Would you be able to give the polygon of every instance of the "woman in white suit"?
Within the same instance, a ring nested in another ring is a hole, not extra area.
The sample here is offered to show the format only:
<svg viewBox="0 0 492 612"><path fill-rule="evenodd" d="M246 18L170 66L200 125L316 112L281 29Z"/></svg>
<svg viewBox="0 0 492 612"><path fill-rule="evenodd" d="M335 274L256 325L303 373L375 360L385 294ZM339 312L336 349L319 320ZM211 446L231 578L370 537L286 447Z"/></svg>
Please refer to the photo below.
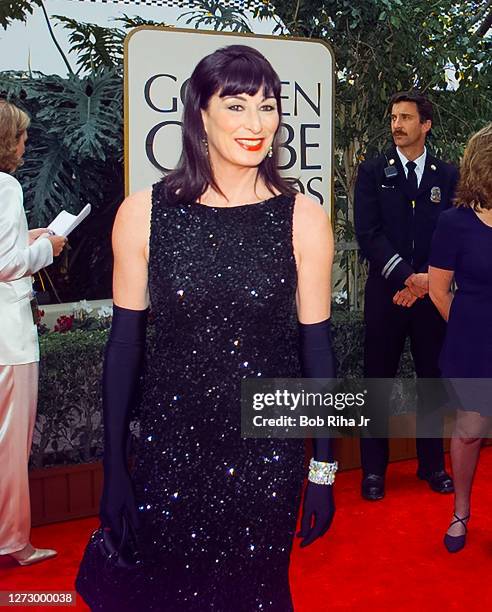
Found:
<svg viewBox="0 0 492 612"><path fill-rule="evenodd" d="M20 184L11 174L21 165L30 118L21 110L9 102L0 99L0 463L1 467L0 490L0 555L10 554L20 565L28 565L55 556L57 551L46 549L35 549L30 542L30 508L28 478L28 464L37 405L39 353L37 331L31 309L32 287L31 275L51 263L62 250L66 241L64 237L50 236L44 228L29 230L23 206L23 194Z"/></svg>

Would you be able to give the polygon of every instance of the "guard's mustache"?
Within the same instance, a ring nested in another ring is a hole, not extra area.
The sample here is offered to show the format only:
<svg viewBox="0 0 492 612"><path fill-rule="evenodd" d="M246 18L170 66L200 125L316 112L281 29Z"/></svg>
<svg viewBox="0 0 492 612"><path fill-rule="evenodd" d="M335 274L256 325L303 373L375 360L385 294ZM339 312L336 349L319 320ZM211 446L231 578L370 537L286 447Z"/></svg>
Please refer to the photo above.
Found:
<svg viewBox="0 0 492 612"><path fill-rule="evenodd" d="M395 130L393 133L395 136L400 135L408 135L404 132L399 130Z"/></svg>

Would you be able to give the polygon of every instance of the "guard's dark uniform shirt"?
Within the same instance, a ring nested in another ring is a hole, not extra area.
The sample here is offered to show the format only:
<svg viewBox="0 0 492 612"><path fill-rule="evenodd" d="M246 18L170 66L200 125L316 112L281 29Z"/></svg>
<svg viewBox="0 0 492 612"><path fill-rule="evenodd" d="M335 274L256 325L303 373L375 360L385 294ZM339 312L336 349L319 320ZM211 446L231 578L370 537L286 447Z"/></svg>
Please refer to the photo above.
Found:
<svg viewBox="0 0 492 612"><path fill-rule="evenodd" d="M405 173L395 148L375 159L362 163L359 169L355 192L355 229L362 255L370 262L370 276L382 275L395 291L403 288L405 280L414 272L426 272L432 237L440 212L451 206L458 177L458 173L455 167L440 160L427 153L424 171L416 196L410 193ZM395 178L386 178L384 168L390 165L388 160L393 160L398 173Z"/></svg>

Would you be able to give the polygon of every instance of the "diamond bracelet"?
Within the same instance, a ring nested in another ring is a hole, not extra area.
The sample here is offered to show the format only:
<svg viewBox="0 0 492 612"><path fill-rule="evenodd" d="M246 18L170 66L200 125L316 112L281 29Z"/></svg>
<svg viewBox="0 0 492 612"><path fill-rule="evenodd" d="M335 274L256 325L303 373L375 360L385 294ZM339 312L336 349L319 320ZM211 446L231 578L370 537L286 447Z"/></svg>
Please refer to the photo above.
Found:
<svg viewBox="0 0 492 612"><path fill-rule="evenodd" d="M335 480L335 474L338 469L338 461L331 462L333 463L327 462L317 461L311 458L309 466L308 480L313 483L324 485L332 485Z"/></svg>

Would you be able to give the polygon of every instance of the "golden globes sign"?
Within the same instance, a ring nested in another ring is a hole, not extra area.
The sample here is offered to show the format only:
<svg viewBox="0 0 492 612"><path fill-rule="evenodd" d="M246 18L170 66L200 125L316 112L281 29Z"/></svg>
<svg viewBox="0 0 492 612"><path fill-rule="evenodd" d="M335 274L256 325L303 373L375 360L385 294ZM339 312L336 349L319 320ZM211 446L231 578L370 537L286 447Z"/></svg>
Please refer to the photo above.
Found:
<svg viewBox="0 0 492 612"><path fill-rule="evenodd" d="M332 173L334 110L334 62L331 50L322 40L298 39L253 35L224 34L215 32L144 26L131 31L125 42L125 180L127 194L147 188L159 179L165 171L173 168L179 159L181 148L181 118L187 81L200 59L221 47L233 44L249 45L259 50L271 63L281 78L283 115L282 119L280 167L283 175L296 179L299 190L316 199L331 212L332 208Z"/></svg>

